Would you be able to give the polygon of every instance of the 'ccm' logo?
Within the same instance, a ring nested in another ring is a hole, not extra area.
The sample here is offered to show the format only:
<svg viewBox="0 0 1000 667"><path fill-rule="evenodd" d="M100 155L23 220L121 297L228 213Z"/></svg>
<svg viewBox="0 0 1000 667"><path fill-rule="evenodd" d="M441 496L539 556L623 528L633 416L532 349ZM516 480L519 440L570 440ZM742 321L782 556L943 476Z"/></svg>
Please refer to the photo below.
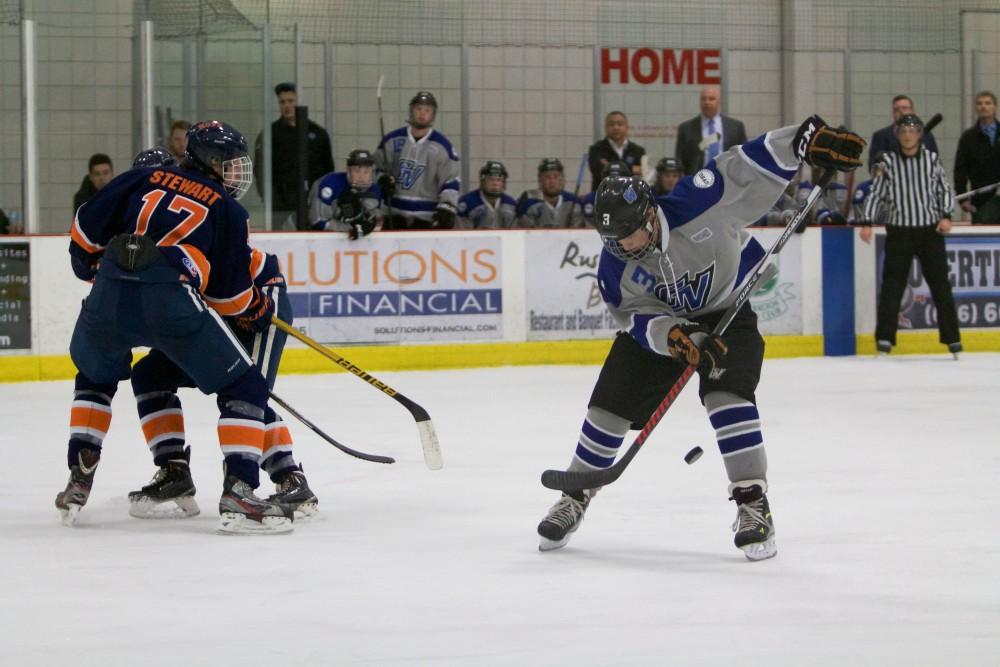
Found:
<svg viewBox="0 0 1000 667"><path fill-rule="evenodd" d="M813 122L809 122L809 124L801 139L797 148L797 154L800 160L805 160L806 150L813 135L816 130L816 126Z"/></svg>

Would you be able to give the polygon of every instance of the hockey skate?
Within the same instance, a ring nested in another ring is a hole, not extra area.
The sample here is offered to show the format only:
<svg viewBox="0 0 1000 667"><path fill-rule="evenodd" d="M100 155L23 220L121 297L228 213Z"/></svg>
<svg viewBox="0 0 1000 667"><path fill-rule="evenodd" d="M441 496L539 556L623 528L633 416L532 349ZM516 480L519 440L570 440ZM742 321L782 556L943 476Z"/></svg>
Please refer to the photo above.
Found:
<svg viewBox="0 0 1000 667"><path fill-rule="evenodd" d="M291 532L293 528L293 511L273 502L257 497L249 484L231 474L226 476L222 495L219 504L220 521L217 528L219 532L227 534L278 534Z"/></svg>
<svg viewBox="0 0 1000 667"><path fill-rule="evenodd" d="M746 558L752 561L764 560L775 556L777 552L774 528L766 494L767 482L760 479L735 482L729 485L730 498L737 503L738 513L733 525L735 545L743 551Z"/></svg>
<svg viewBox="0 0 1000 667"><path fill-rule="evenodd" d="M320 518L318 507L318 499L309 487L301 465L296 468L290 468L280 473L276 482L276 493L269 497L268 501L292 511L297 521L303 520L308 521Z"/></svg>
<svg viewBox="0 0 1000 667"><path fill-rule="evenodd" d="M100 459L100 451L86 448L79 451L76 465L71 466L69 479L65 490L58 494L54 502L61 514L63 524L67 526L75 525L79 512L88 501L97 467Z"/></svg>
<svg viewBox="0 0 1000 667"><path fill-rule="evenodd" d="M876 340L876 357L885 357L889 355L891 351L892 347L892 343L886 340Z"/></svg>
<svg viewBox="0 0 1000 667"><path fill-rule="evenodd" d="M538 524L537 531L541 539L538 547L540 551L549 551L561 548L567 544L572 533L577 530L583 519L593 493L589 489L572 494L563 493L558 502L551 507L547 516Z"/></svg>
<svg viewBox="0 0 1000 667"><path fill-rule="evenodd" d="M963 346L961 342L956 342L948 344L948 350L952 355L954 360L959 360L959 356L962 351L963 353Z"/></svg>
<svg viewBox="0 0 1000 667"><path fill-rule="evenodd" d="M196 491L189 467L190 455L190 446L184 450L182 457L170 460L160 467L150 482L140 490L129 493L129 514L135 518L146 519L185 518L200 515L200 509L194 498Z"/></svg>

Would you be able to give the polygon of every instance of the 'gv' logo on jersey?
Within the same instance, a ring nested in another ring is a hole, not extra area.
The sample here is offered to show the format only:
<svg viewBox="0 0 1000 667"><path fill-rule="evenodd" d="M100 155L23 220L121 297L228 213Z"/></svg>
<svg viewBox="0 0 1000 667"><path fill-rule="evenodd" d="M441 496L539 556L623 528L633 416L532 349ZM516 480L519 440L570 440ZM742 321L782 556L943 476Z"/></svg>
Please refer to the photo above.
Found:
<svg viewBox="0 0 1000 667"><path fill-rule="evenodd" d="M705 304L711 291L715 267L714 263L695 275L692 280L686 272L676 283L669 286L662 283L656 285L654 291L657 298L664 302L675 312L691 312L701 309Z"/></svg>
<svg viewBox="0 0 1000 667"><path fill-rule="evenodd" d="M398 181L403 189L408 190L412 188L425 170L425 166L417 164L414 160L402 159L400 165Z"/></svg>

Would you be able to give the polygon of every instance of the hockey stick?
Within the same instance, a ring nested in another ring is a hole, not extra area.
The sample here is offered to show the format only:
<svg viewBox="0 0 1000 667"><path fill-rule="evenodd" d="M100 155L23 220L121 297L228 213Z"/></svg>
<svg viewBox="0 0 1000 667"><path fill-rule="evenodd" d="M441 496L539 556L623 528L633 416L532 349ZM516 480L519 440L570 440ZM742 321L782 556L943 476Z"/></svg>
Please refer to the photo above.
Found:
<svg viewBox="0 0 1000 667"><path fill-rule="evenodd" d="M568 492L605 486L617 480L632 460L696 371L696 366L688 365L666 394L622 458L606 469L590 471L575 471L545 470L540 478L546 488ZM715 327L712 333L719 336L723 335L732 321L754 292L759 281L773 276L776 269L767 262L772 255L780 252L798 226L804 222L810 210L818 200L823 190L836 172L829 170L821 176L809 194L805 203L793 220L786 226L781 235L766 252L753 273Z"/></svg>
<svg viewBox="0 0 1000 667"><path fill-rule="evenodd" d="M272 316L272 321L276 327L298 340L403 405L413 417L417 426L421 442L425 464L430 470L442 469L443 461L438 438L430 417L425 409L346 359L292 327L276 316Z"/></svg>
<svg viewBox="0 0 1000 667"><path fill-rule="evenodd" d="M574 191L574 201L571 208L570 219L566 222L572 224L572 212L578 202L580 203L581 213L583 215L583 207L582 202L579 202L579 193L581 186L588 155L584 152L580 165Z"/></svg>
<svg viewBox="0 0 1000 667"><path fill-rule="evenodd" d="M936 113L931 118L924 126L923 133L925 135L933 130L943 119L942 113Z"/></svg>
<svg viewBox="0 0 1000 667"><path fill-rule="evenodd" d="M276 403L323 439L333 446L350 455L363 460L379 463L388 464L395 463L395 459L385 456L367 454L353 449L341 444L325 433L279 397L272 392L269 392L270 398Z"/></svg>
<svg viewBox="0 0 1000 667"><path fill-rule="evenodd" d="M992 190L1000 187L1000 182L989 185L983 186L973 190L958 195L954 198L957 203L978 194Z"/></svg>
<svg viewBox="0 0 1000 667"><path fill-rule="evenodd" d="M382 88L384 81L384 75L380 74L377 85L377 100L381 137L385 137L385 129L383 113L382 98Z"/></svg>

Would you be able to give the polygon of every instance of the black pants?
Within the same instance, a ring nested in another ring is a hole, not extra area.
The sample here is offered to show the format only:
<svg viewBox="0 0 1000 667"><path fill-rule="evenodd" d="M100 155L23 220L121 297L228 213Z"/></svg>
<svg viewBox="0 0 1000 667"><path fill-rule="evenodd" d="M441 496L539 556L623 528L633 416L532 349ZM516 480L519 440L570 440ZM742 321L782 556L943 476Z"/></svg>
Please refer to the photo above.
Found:
<svg viewBox="0 0 1000 667"><path fill-rule="evenodd" d="M948 344L961 341L956 308L948 275L948 266L944 238L933 226L914 228L886 226L885 255L877 314L876 339L888 341L895 346L900 304L914 256L918 259L936 307L940 342Z"/></svg>

